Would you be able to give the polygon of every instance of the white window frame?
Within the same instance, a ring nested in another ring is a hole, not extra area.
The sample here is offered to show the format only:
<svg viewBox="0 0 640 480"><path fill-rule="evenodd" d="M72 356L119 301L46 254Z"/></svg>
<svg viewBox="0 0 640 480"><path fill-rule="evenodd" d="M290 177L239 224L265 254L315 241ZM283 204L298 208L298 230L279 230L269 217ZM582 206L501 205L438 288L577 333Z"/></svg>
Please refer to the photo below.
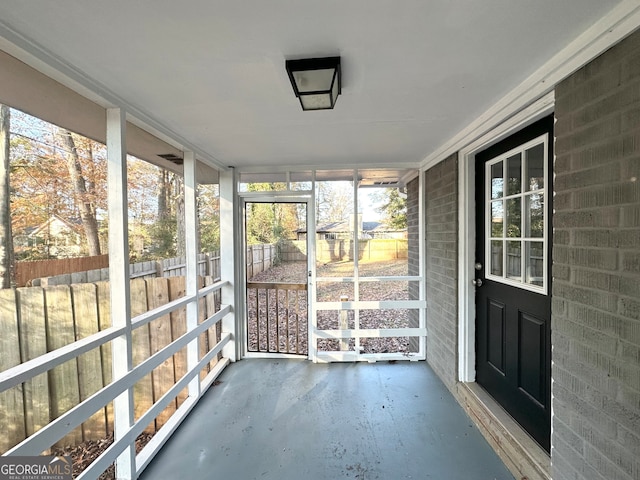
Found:
<svg viewBox="0 0 640 480"><path fill-rule="evenodd" d="M485 163L485 191L483 197L485 216L485 250L484 254L485 278L497 282L525 290L546 295L548 294L548 241L550 232L549 227L549 207L550 193L548 178L548 149L549 135L546 133L536 138L495 157ZM521 212L522 226L524 226L525 210L526 206L524 199L534 193L542 193L544 198L543 220L544 224L542 241L543 247L543 286L525 283L525 251L524 246L527 241L541 242L539 237L527 237L523 236L511 238L506 236L505 230L507 226L506 207L504 212L503 225L503 234L501 238L491 236L492 203L498 200L521 199ZM494 200L491 196L491 168L494 164L503 162L503 179L506 179L507 159L519 153L522 155L523 163L521 170L521 193L509 195L504 190L502 197ZM526 157L525 153L528 149L541 144L543 145L543 153L544 187L535 191L525 190L525 178L526 170L524 161ZM506 244L510 241L518 241L521 245L521 279L517 280L507 277ZM502 276L491 274L491 243L495 239L503 242L503 271Z"/></svg>

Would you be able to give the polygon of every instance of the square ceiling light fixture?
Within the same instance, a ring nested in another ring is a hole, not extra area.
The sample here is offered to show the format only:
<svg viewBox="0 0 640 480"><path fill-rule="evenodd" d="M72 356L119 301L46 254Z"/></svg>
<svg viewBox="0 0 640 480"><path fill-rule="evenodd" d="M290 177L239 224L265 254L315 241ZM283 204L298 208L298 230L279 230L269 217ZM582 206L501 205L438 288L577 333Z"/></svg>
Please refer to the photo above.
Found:
<svg viewBox="0 0 640 480"><path fill-rule="evenodd" d="M286 60L286 69L296 95L299 99L303 110L314 110L333 109L338 95L341 93L341 80L340 57L326 57L309 59L291 60Z"/></svg>

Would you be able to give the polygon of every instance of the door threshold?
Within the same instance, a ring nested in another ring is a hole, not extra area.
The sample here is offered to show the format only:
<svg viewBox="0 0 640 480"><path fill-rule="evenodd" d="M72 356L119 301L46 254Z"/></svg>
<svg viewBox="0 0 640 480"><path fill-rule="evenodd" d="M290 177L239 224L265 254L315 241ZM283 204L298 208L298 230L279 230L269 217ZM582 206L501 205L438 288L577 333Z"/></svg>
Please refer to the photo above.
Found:
<svg viewBox="0 0 640 480"><path fill-rule="evenodd" d="M456 394L459 402L472 420L480 430L482 434L516 479L539 480L551 480L551 468L549 454L533 440L519 424L485 391L476 383L457 383Z"/></svg>
<svg viewBox="0 0 640 480"><path fill-rule="evenodd" d="M335 351L330 352L318 352L316 356L316 362L319 363L346 362L366 362L370 363L383 362L409 361L413 362L418 361L425 360L425 356L418 353L401 353L357 354L353 351L347 351L343 352Z"/></svg>
<svg viewBox="0 0 640 480"><path fill-rule="evenodd" d="M257 358L266 359L289 359L308 360L308 354L292 354L280 353L258 352L246 352L242 358L253 359L259 359Z"/></svg>

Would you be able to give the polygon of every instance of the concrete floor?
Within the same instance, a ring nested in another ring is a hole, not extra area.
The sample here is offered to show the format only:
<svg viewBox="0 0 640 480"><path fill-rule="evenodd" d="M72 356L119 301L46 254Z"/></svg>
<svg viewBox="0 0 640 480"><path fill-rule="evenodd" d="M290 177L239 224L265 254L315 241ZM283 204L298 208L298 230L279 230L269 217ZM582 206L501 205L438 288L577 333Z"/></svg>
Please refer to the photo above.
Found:
<svg viewBox="0 0 640 480"><path fill-rule="evenodd" d="M261 479L286 480L345 479L368 480L425 479L450 480L514 480L512 476L444 386L425 362L313 364L305 360L253 359L230 364L220 377L221 383L210 390L143 473L141 479L221 479L240 480Z"/></svg>

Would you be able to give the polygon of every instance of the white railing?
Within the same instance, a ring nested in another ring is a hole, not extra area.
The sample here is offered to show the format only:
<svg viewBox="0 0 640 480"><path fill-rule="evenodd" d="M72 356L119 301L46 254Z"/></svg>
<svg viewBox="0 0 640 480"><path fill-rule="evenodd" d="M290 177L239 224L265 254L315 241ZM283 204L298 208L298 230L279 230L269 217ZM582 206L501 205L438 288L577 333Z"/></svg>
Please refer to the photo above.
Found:
<svg viewBox="0 0 640 480"><path fill-rule="evenodd" d="M222 305L219 310L192 329L188 331L133 368L125 375L101 389L8 451L5 455L39 455L121 394L134 387L136 383L168 359L192 342L197 342L200 335L217 324L233 310L230 305ZM101 346L121 335L131 335L134 330L221 289L228 282L218 282L198 290L197 295L178 299L134 318L131 323L131 329L127 331L127 327L112 327L4 371L0 373L0 392L7 390L50 370L84 353ZM230 332L223 332L219 341L159 399L89 466L83 472L78 478L96 478L113 463L122 452L133 444L138 436L167 406L222 350L231 338ZM189 397L173 414L169 420L136 457L136 475L140 474L200 398ZM211 370L205 378L200 381L200 397L211 385L230 360L222 358Z"/></svg>
<svg viewBox="0 0 640 480"><path fill-rule="evenodd" d="M380 360L421 360L425 358L426 354L422 345L427 334L427 330L424 318L420 317L416 319L416 325L412 325L409 320L407 327L383 328L363 328L358 321L354 322L354 328L344 328L345 324L340 324L339 328L320 328L318 320L312 330L312 350L318 361L353 360L375 361ZM312 318L317 319L319 311L337 311L339 315L349 311L362 312L369 310L404 310L418 312L426 308L426 301L410 299L384 300L349 300L342 296L340 301L320 301L316 300L312 306ZM406 337L417 342L417 351L378 353L361 353L360 339L391 338L395 337ZM316 277L317 284L327 283L352 283L357 291L359 284L377 282L414 282L419 284L422 290L423 281L421 277L415 276L382 276L380 277ZM339 349L320 350L316 346L319 339L338 341ZM355 346L352 351L345 348L349 339L355 339Z"/></svg>

